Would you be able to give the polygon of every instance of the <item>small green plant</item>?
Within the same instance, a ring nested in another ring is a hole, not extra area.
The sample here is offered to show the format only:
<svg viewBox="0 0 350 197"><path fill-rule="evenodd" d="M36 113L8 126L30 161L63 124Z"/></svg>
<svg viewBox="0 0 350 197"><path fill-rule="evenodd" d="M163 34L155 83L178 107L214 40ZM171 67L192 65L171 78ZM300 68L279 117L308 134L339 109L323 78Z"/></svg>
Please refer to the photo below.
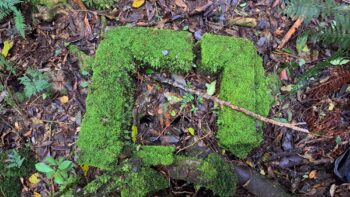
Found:
<svg viewBox="0 0 350 197"><path fill-rule="evenodd" d="M35 167L39 172L45 173L46 177L50 179L54 178L54 182L61 185L65 184L69 179L69 173L71 170L73 166L71 161L67 160L66 160L62 157L61 157L57 160L56 160L52 157L48 156L47 158L46 156L45 162L41 162L36 164Z"/></svg>
<svg viewBox="0 0 350 197"><path fill-rule="evenodd" d="M31 69L28 69L26 73L23 77L19 78L22 85L24 85L24 93L27 98L29 98L34 95L38 93L48 91L51 89L51 85L48 80L48 76L46 74L36 70L34 70L30 68Z"/></svg>
<svg viewBox="0 0 350 197"><path fill-rule="evenodd" d="M186 107L187 104L193 102L194 100L194 96L192 94L188 93L186 93L183 97L182 101L181 102L180 111L182 111L182 109Z"/></svg>
<svg viewBox="0 0 350 197"><path fill-rule="evenodd" d="M8 159L5 161L8 163L6 167L9 168L20 168L22 166L23 162L26 159L21 157L23 156L21 156L14 148L8 155Z"/></svg>
<svg viewBox="0 0 350 197"><path fill-rule="evenodd" d="M11 14L14 14L15 24L17 30L23 38L24 36L25 38L25 25L24 18L21 12L21 11L15 6L23 1L20 0L1 0L0 3L0 21L4 20L3 19Z"/></svg>

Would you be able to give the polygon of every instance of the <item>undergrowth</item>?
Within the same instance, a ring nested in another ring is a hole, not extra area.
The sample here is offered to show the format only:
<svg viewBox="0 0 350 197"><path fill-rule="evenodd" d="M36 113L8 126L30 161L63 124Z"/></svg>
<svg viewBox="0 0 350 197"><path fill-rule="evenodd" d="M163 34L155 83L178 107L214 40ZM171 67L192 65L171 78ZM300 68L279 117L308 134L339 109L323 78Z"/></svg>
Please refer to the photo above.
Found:
<svg viewBox="0 0 350 197"><path fill-rule="evenodd" d="M102 9L106 9L111 7L114 3L118 2L118 0L83 0L83 2L87 4L90 7L95 7L102 10Z"/></svg>
<svg viewBox="0 0 350 197"><path fill-rule="evenodd" d="M321 22L326 22L328 18L332 20L331 24L324 26L319 25L318 29L312 30L310 34L315 36L315 38L322 41L327 44L335 44L341 48L345 49L350 47L350 5L342 5L333 0L286 0L287 5L285 11L286 14L291 17L300 17L304 18L305 23L309 23L313 19L320 19Z"/></svg>

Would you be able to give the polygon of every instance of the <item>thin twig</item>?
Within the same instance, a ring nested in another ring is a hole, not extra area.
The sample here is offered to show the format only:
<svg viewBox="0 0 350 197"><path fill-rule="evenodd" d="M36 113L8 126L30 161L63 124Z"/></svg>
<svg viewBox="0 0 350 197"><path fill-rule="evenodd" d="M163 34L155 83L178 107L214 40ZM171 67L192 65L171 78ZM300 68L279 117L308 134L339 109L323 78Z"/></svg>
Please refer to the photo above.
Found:
<svg viewBox="0 0 350 197"><path fill-rule="evenodd" d="M196 95L201 96L206 99L211 100L221 105L222 106L227 106L231 108L236 111L238 111L256 119L263 122L268 123L282 127L290 128L291 129L302 132L306 133L310 132L306 129L301 128L296 126L292 124L279 122L272 119L267 118L241 107L234 105L230 102L221 100L218 98L196 90L185 87L175 82L168 79L166 79L158 75L153 75L152 78L163 83L165 83L184 90L188 92Z"/></svg>
<svg viewBox="0 0 350 197"><path fill-rule="evenodd" d="M290 39L292 36L300 26L302 23L304 19L302 18L297 18L297 19L287 33L286 33L281 42L278 46L277 49L282 49Z"/></svg>

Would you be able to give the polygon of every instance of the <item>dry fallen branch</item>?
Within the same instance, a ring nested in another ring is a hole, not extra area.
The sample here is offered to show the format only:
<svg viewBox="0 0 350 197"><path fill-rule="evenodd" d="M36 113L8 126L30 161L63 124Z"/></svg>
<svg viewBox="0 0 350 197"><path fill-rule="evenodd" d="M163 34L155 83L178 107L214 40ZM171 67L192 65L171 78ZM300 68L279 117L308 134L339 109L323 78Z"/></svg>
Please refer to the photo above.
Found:
<svg viewBox="0 0 350 197"><path fill-rule="evenodd" d="M300 26L302 23L304 19L302 18L298 18L294 23L293 25L285 35L282 40L280 44L278 45L277 49L282 49L290 39L291 37L296 31Z"/></svg>
<svg viewBox="0 0 350 197"><path fill-rule="evenodd" d="M282 127L290 128L291 129L302 132L306 133L310 132L306 129L301 128L287 123L283 123L267 118L255 113L241 107L233 105L233 104L227 101L220 100L219 98L212 96L209 95L200 91L188 88L181 85L168 79L166 79L158 75L153 75L152 78L162 83L165 83L184 90L188 92L202 97L206 99L211 100L221 105L222 106L226 106L231 108L236 111L238 111L254 118L258 120L263 122L268 123Z"/></svg>

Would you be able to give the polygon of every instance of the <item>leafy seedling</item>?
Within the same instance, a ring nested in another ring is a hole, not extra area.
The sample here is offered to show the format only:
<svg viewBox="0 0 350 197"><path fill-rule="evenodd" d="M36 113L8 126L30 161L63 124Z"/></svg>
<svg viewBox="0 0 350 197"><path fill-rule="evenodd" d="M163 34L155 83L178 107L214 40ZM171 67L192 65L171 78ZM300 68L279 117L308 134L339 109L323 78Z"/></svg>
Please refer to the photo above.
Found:
<svg viewBox="0 0 350 197"><path fill-rule="evenodd" d="M211 82L210 84L206 84L207 90L207 94L211 96L214 95L216 87L216 81Z"/></svg>
<svg viewBox="0 0 350 197"><path fill-rule="evenodd" d="M54 182L61 185L65 183L69 178L68 172L71 170L73 166L71 161L67 160L66 159L65 161L63 157L61 157L57 160L56 160L52 157L48 156L47 158L46 156L45 162L41 162L36 164L35 167L38 171L43 173L47 176L46 177L50 179L54 178Z"/></svg>
<svg viewBox="0 0 350 197"><path fill-rule="evenodd" d="M23 159L15 149L13 149L8 156L8 159L5 161L8 163L7 168L20 168L22 166L23 162L25 159L24 157Z"/></svg>
<svg viewBox="0 0 350 197"><path fill-rule="evenodd" d="M26 73L23 77L19 78L21 84L24 85L24 93L27 98L29 98L34 95L43 92L47 92L51 89L51 85L48 80L48 76L44 73L40 72L40 71L29 68Z"/></svg>

